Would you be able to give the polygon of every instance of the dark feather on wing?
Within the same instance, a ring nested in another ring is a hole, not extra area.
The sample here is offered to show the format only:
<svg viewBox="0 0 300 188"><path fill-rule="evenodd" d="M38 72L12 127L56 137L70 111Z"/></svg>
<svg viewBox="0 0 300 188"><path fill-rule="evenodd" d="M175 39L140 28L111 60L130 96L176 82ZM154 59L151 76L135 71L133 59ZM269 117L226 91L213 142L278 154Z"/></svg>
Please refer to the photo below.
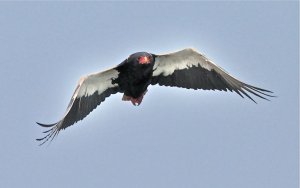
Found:
<svg viewBox="0 0 300 188"><path fill-rule="evenodd" d="M59 131L66 128L83 119L98 106L102 102L108 97L112 94L119 92L119 88L117 87L113 87L115 88L109 88L103 92L99 95L97 91L93 94L89 96L83 96L79 98L75 98L75 101L71 100L68 108L69 110L63 119L56 123L52 124L48 124L36 123L41 126L46 127L53 127L43 133L48 133L45 137L37 139L35 140L40 141L44 141L39 145L43 145L46 142L51 139L51 140L57 135Z"/></svg>
<svg viewBox="0 0 300 188"><path fill-rule="evenodd" d="M228 91L234 91L242 97L246 96L254 102L256 101L250 96L246 92L246 91L266 100L269 100L263 96L274 97L268 94L273 92L267 90L256 87L243 83L224 72L224 74L222 75L216 72L214 69L208 70L199 66L192 66L186 69L176 70L171 74L165 77L162 73L156 76L153 76L151 84L153 85L158 84L164 86L178 87L190 89L216 90Z"/></svg>

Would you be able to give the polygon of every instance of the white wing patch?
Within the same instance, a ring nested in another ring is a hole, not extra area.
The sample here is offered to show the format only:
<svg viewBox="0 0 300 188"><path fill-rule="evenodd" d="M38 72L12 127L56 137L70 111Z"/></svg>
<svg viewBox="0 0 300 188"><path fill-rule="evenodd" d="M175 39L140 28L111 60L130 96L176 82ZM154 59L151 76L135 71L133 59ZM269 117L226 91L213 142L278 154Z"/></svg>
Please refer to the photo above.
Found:
<svg viewBox="0 0 300 188"><path fill-rule="evenodd" d="M79 85L78 89L76 90L73 96L73 98L79 98L83 96L89 96L95 93L97 90L98 94L100 94L106 90L106 89L111 88L118 86L117 84L112 84L112 80L117 78L119 74L120 73L116 70L114 69L110 69L108 70L103 72L87 75L89 76L82 77L79 81L78 85Z"/></svg>
<svg viewBox="0 0 300 188"><path fill-rule="evenodd" d="M200 66L210 71L212 69L216 66L207 58L203 55L190 48L188 48L183 50L176 52L164 55L158 55L158 56L155 60L155 62L153 76L157 76L161 74L165 76L171 75L175 70L180 70L188 68L194 66Z"/></svg>

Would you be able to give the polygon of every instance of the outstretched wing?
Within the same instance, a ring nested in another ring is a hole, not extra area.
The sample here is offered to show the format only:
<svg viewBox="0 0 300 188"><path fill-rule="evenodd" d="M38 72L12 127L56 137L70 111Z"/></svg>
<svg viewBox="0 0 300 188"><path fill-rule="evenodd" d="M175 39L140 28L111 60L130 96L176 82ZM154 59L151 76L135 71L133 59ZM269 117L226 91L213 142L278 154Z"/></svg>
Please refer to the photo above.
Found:
<svg viewBox="0 0 300 188"><path fill-rule="evenodd" d="M255 100L248 94L250 93L267 100L266 96L274 97L268 93L273 93L267 90L250 85L242 82L230 75L220 67L216 65L208 59L203 55L192 49L189 48L173 53L162 55L156 55L155 64L153 68L153 72L152 85L158 84L160 85L167 86L180 87L190 89L218 90L229 91L233 91L240 95L241 97L246 96L250 99L255 102Z"/></svg>
<svg viewBox="0 0 300 188"><path fill-rule="evenodd" d="M113 84L112 80L117 78L119 73L116 69L110 69L105 71L89 75L80 79L68 106L64 116L61 120L56 123L52 124L48 124L36 123L39 125L45 127L52 127L43 133L48 133L45 137L37 139L35 140L42 141L41 145L51 139L51 140L58 134L60 130L64 129L83 119L92 111L102 102L108 97L112 94L119 92L118 84Z"/></svg>

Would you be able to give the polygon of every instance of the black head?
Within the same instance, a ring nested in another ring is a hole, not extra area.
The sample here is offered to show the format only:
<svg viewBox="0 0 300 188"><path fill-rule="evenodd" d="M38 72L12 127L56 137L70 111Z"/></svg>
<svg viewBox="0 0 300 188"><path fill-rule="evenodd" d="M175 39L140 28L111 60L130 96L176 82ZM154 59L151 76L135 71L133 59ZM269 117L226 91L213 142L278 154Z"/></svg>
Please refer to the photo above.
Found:
<svg viewBox="0 0 300 188"><path fill-rule="evenodd" d="M145 52L139 52L135 53L131 55L127 58L127 62L134 64L146 65L149 64L154 64L154 56L152 54Z"/></svg>

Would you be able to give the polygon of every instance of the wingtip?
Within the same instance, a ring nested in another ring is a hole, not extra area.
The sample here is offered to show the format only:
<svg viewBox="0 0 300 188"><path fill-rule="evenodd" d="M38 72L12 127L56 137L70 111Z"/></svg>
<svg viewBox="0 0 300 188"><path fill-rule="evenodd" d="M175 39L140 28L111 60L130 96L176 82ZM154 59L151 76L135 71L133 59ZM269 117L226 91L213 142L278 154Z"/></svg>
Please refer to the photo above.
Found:
<svg viewBox="0 0 300 188"><path fill-rule="evenodd" d="M46 127L52 127L58 123L48 124L44 124L37 122L36 122L39 126Z"/></svg>
<svg viewBox="0 0 300 188"><path fill-rule="evenodd" d="M266 92L270 93L274 93L271 91L267 90L256 87L249 85L244 85L246 86L242 88L244 89L250 93L251 93L258 97L268 101L272 101L268 98L266 97L275 97L275 96L268 94L266 94Z"/></svg>
<svg viewBox="0 0 300 188"><path fill-rule="evenodd" d="M59 132L58 128L56 127L52 127L52 128L48 130L43 132L43 133L47 133L47 135L41 138L37 138L36 141L41 142L39 145L40 146L44 145L45 143L49 141L49 143L56 137Z"/></svg>
<svg viewBox="0 0 300 188"><path fill-rule="evenodd" d="M37 122L36 122L38 125L46 128L53 127L52 128L50 128L50 129L43 132L44 133L48 134L47 135L41 138L34 139L37 141L42 143L39 144L39 146L45 145L44 144L49 140L51 140L52 141L55 136L56 136L59 131L58 131L57 127L54 127L55 126L59 123L48 124L44 124Z"/></svg>

